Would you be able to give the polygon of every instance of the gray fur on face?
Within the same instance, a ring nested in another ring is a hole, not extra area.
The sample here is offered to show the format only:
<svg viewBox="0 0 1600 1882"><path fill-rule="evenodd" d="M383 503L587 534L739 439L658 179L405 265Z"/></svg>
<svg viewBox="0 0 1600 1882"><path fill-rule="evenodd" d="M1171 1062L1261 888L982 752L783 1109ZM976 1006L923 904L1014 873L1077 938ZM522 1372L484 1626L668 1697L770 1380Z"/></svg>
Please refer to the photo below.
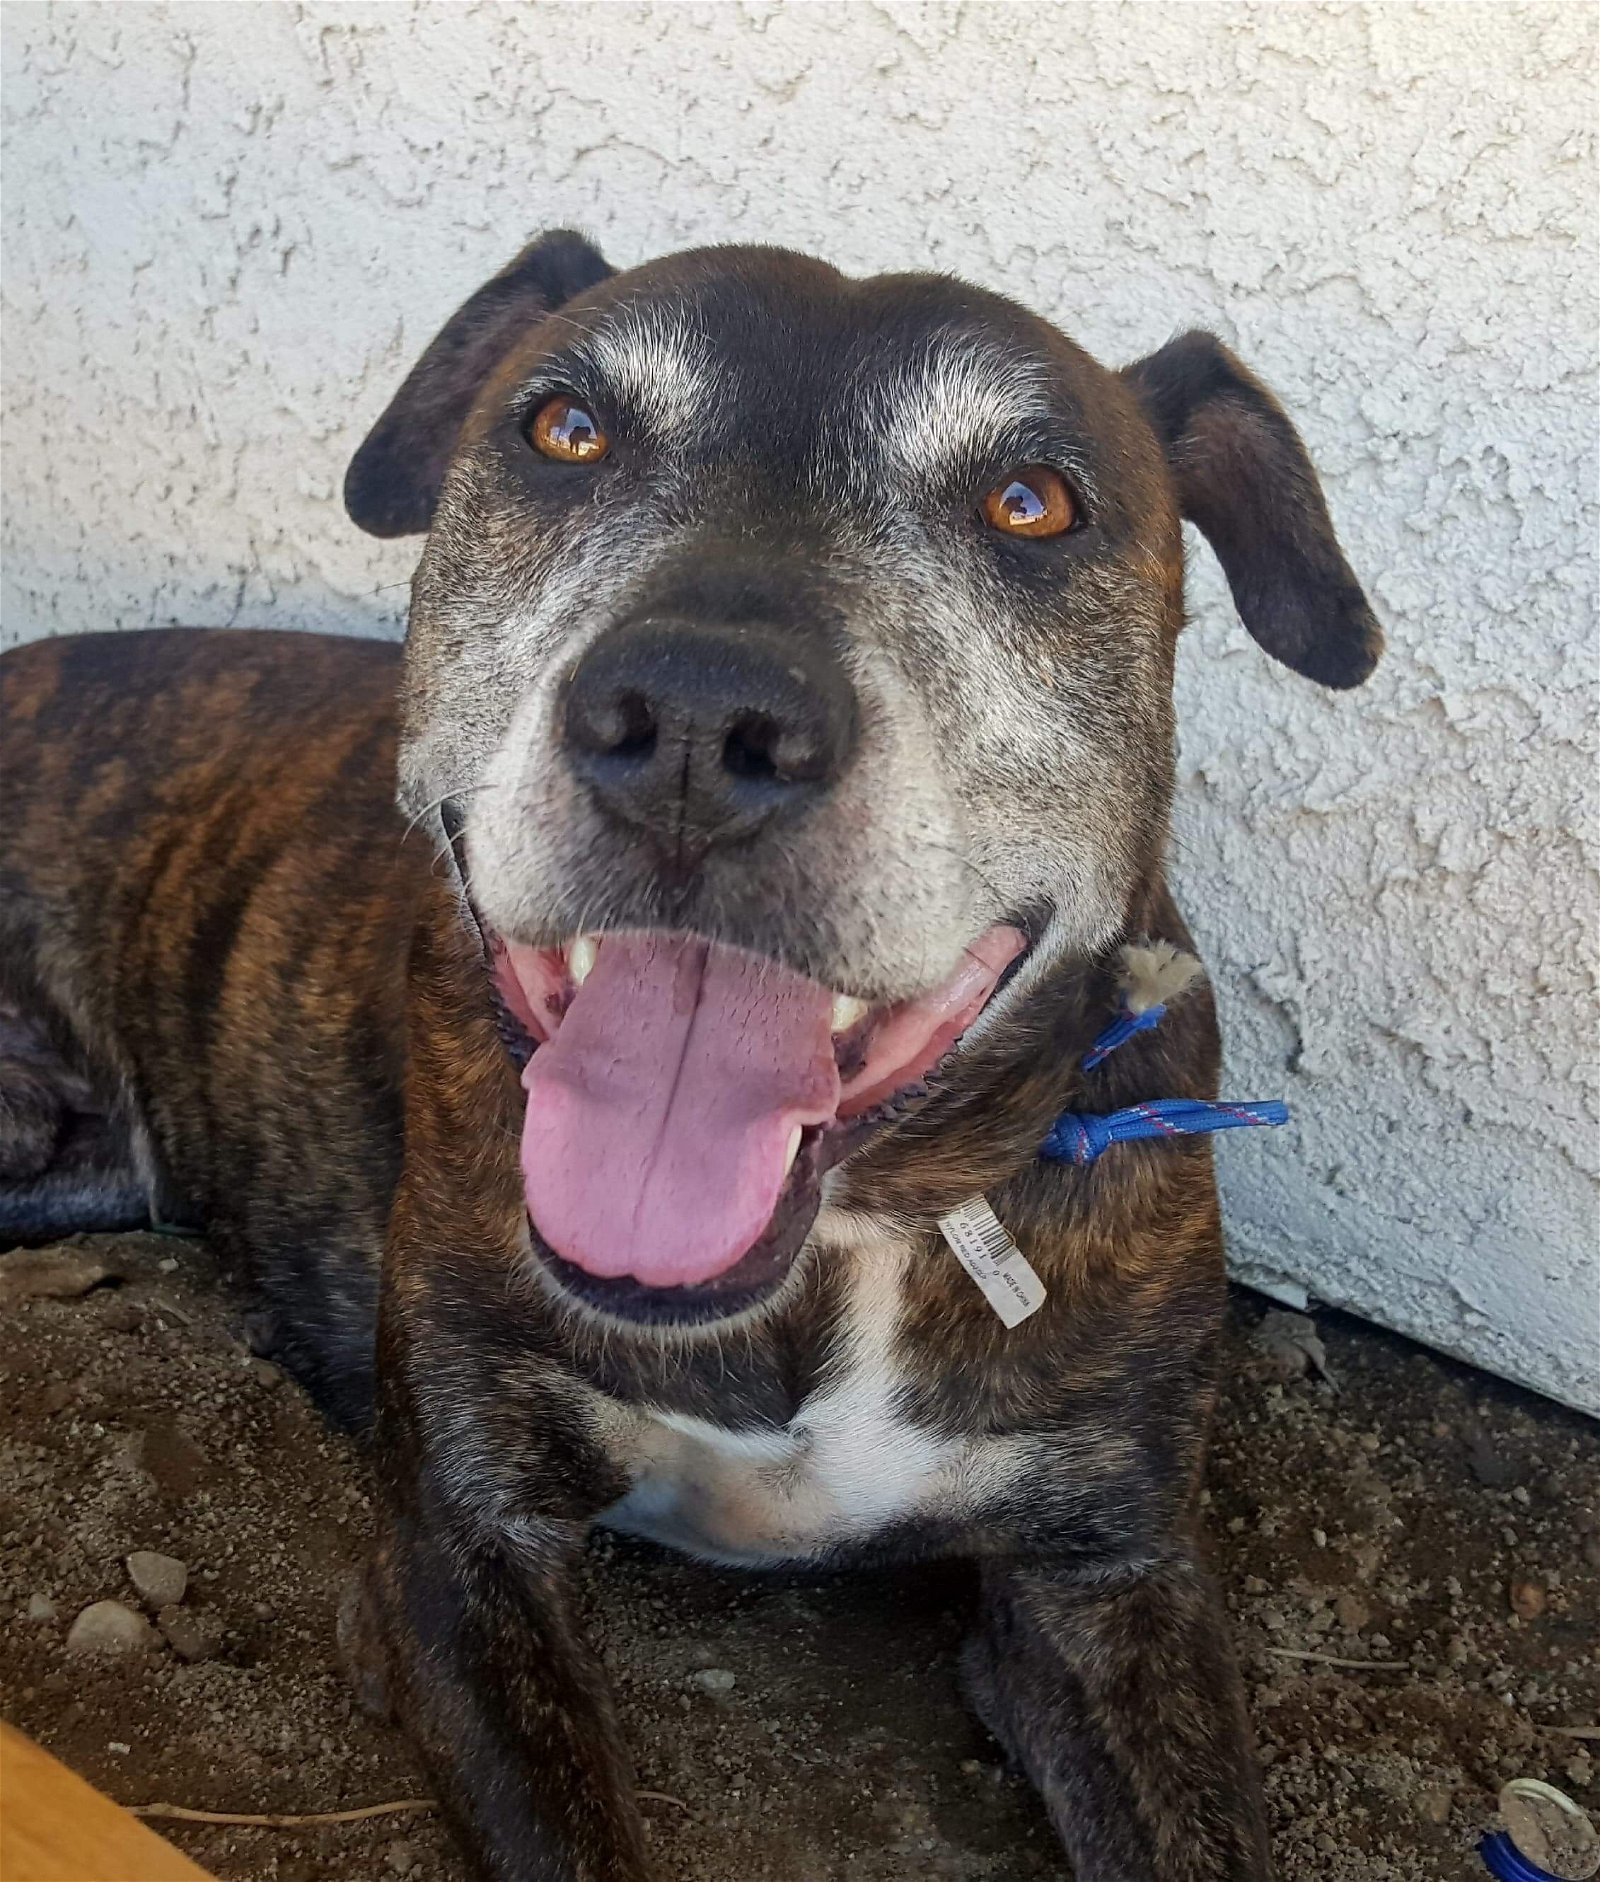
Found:
<svg viewBox="0 0 1600 1882"><path fill-rule="evenodd" d="M984 927L1028 909L1049 909L1049 927L1017 991L1062 954L1096 951L1116 933L1140 859L1163 824L1170 757L1170 634L1159 567L1136 558L1082 558L1063 575L1008 568L975 514L983 490L964 487L986 464L1015 466L1048 419L1049 364L983 335L937 328L912 346L877 345L842 359L808 404L772 388L694 308L633 302L551 333L551 353L520 378L525 400L569 383L602 413L624 412L639 436L626 472L596 468L578 499L547 506L507 488L503 456L481 435L456 456L414 585L402 796L414 816L444 796L463 798L474 901L499 933L545 947L588 929L686 926L785 961L836 987L878 1001L903 998L942 979ZM769 566L842 629L843 657L859 696L861 735L850 769L799 827L706 863L689 899L667 899L634 840L606 819L564 761L555 735L561 682L596 638L646 602L665 574L732 546ZM744 423L752 402L766 405L764 429Z"/></svg>
<svg viewBox="0 0 1600 1882"><path fill-rule="evenodd" d="M709 337L680 311L645 303L620 307L580 344L597 379L607 386L658 446L670 450L673 440L689 437L711 422L717 403L728 394L726 366L719 372Z"/></svg>
<svg viewBox="0 0 1600 1882"><path fill-rule="evenodd" d="M932 336L918 357L890 365L871 388L870 406L877 435L872 467L891 476L909 492L938 492L973 463L991 459L996 443L1036 430L1048 411L1039 365L969 333L948 332Z"/></svg>

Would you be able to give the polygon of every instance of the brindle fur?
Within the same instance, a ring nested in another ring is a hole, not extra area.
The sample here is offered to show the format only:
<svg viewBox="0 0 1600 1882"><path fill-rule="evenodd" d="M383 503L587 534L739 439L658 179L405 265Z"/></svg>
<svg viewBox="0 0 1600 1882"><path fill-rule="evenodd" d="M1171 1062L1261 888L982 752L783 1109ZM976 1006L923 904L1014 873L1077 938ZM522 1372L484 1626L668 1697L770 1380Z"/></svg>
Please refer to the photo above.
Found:
<svg viewBox="0 0 1600 1882"><path fill-rule="evenodd" d="M90 635L40 643L7 655L3 667L5 839L0 847L0 1006L27 1017L59 1065L78 1073L111 1123L102 1154L138 1204L110 1225L57 1192L49 1166L0 1185L0 1232L22 1240L146 1219L204 1222L224 1258L249 1274L273 1323L261 1330L344 1422L369 1416L377 1254L397 1173L403 1064L403 969L413 904L433 858L430 846L406 835L392 801L398 648L274 632L248 636L175 630L128 637ZM15 1087L14 1060L0 1059L0 1084Z"/></svg>
<svg viewBox="0 0 1600 1882"><path fill-rule="evenodd" d="M171 632L38 643L2 666L6 819L0 850L0 1230L27 1241L149 1210L201 1222L244 1279L271 1342L335 1417L372 1428L384 1493L380 1535L341 1630L364 1696L396 1712L416 1741L477 1870L508 1882L645 1882L650 1865L605 1678L572 1616L571 1567L591 1523L630 1492L644 1413L680 1413L728 1431L782 1431L832 1375L870 1249L895 1239L908 1279L891 1343L903 1423L955 1443L1025 1443L1030 1467L977 1507L920 1508L805 1555L831 1565L957 1554L979 1563L984 1597L964 1668L975 1709L1037 1784L1081 1882L1261 1882L1270 1872L1241 1692L1195 1535L1223 1294L1222 1240L1208 1144L1128 1144L1085 1171L1035 1162L1035 1147L1058 1110L1215 1093L1220 1046L1204 986L1089 1076L1076 1063L1114 1005L1113 949L1128 936L1190 941L1164 884L1172 647L1181 624L1180 504L1208 529L1256 638L1326 684L1354 684L1376 658L1377 630L1338 550L1305 454L1280 410L1213 341L1193 335L1116 380L1069 357L1080 420L1103 469L1138 671L1116 713L1126 805L1103 845L1101 884L1118 883L1114 920L1053 937L917 1108L864 1143L834 1179L813 1248L772 1300L726 1337L602 1324L562 1297L532 1259L516 1147L522 1097L430 797L469 787L514 719L506 652L471 638L495 580L509 619L518 584L554 581L552 538L498 486L496 413L540 356L543 313L575 294L579 325L659 293L703 306L725 274L770 312L824 295L815 264L767 253L687 257L615 282L587 244L564 235L535 244L448 324L355 461L347 495L356 520L382 534L434 526L415 594L399 724L395 649L308 636ZM983 1189L1049 1287L1042 1310L1008 1333L937 1240L936 1215ZM785 942L774 905L725 912L728 933L867 989L876 970L822 930ZM929 300L1001 329L1026 317L949 283L886 283L877 314ZM1058 680L1082 624L1064 602L1044 644ZM1034 619L1049 599L1031 575L1015 619ZM826 601L849 622L860 567ZM1047 819L1051 782L1016 814ZM420 831L394 810L397 739L404 800Z"/></svg>

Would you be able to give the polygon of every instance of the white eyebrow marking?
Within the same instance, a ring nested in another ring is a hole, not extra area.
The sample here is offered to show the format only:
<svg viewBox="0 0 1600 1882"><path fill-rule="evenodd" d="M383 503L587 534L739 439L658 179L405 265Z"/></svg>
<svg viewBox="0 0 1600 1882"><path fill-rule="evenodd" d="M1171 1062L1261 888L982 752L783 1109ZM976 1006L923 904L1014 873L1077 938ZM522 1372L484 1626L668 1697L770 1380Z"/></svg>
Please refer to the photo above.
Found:
<svg viewBox="0 0 1600 1882"><path fill-rule="evenodd" d="M900 368L878 387L882 447L891 462L906 476L924 486L933 485L1006 444L1020 432L1038 425L1046 415L1042 371L1034 364L968 336L947 336L931 341L922 359Z"/></svg>
<svg viewBox="0 0 1600 1882"><path fill-rule="evenodd" d="M596 370L636 416L641 425L662 442L696 432L710 416L717 391L711 349L705 333L690 326L682 316L659 307L625 306L589 336L584 350Z"/></svg>

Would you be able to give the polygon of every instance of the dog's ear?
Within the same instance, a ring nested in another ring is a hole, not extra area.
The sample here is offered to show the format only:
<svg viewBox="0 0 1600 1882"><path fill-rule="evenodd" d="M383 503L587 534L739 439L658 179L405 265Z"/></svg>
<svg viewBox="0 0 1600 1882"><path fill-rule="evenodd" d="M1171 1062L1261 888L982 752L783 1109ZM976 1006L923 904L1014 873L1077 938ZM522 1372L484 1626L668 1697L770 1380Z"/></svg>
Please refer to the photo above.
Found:
<svg viewBox="0 0 1600 1882"><path fill-rule="evenodd" d="M1315 471L1297 431L1271 393L1211 334L1192 331L1124 370L1123 377L1138 396L1166 451L1183 515L1197 524L1218 557L1244 625L1266 652L1300 673L1328 687L1349 688L1367 679L1382 652L1383 633L1338 544Z"/></svg>
<svg viewBox="0 0 1600 1882"><path fill-rule="evenodd" d="M380 538L419 533L429 528L445 472L463 424L484 381L516 337L540 317L615 273L596 248L578 233L562 230L542 234L458 308L437 334L352 459L343 487L346 510L358 527Z"/></svg>

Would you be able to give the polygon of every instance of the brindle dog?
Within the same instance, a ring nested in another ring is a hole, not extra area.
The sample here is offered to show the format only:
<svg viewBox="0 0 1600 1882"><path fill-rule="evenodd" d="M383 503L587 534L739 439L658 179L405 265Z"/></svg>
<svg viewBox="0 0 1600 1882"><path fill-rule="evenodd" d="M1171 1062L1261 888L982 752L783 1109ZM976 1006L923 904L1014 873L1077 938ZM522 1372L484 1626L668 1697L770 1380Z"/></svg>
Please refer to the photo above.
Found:
<svg viewBox="0 0 1600 1882"><path fill-rule="evenodd" d="M1194 1531L1224 1289L1218 1208L1206 1142L1124 1144L1087 1169L1035 1160L1056 1113L1215 1092L1218 1029L1203 985L1091 1074L1078 1061L1115 1009L1121 950L1148 939L1189 946L1163 874L1173 771L1172 664L1183 617L1183 516L1210 539L1249 632L1277 659L1329 687L1365 679L1381 636L1338 546L1307 454L1277 403L1214 338L1192 333L1118 374L1012 303L941 277L858 279L779 250L706 250L617 274L576 235L539 239L450 318L359 451L345 489L354 521L381 536L426 531L405 646L180 631L35 644L5 659L0 1224L16 1240L157 1218L197 1220L247 1279L274 1347L335 1417L372 1427L385 1493L380 1535L345 1630L365 1691L403 1719L482 1875L637 1882L650 1868L610 1695L574 1620L570 1571L596 1521L732 1563L837 1565L957 1555L978 1563L983 1598L964 1668L976 1711L1037 1784L1081 1882L1258 1882L1269 1863L1239 1684ZM937 1217L985 1192L1049 1292L1009 1331L939 1239Z"/></svg>

